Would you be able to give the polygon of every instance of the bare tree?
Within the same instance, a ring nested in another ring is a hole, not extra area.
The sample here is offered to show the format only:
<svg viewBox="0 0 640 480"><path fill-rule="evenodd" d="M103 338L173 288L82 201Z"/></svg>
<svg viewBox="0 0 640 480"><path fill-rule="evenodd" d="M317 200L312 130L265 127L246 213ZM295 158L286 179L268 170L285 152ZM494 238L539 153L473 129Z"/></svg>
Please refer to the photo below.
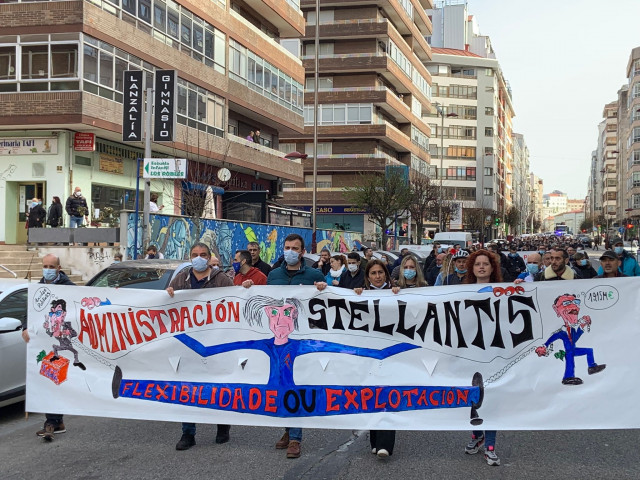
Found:
<svg viewBox="0 0 640 480"><path fill-rule="evenodd" d="M420 244L424 234L425 221L430 220L437 220L438 210L438 202L439 193L438 186L432 183L428 177L421 175L415 175L411 180L410 190L411 196L411 200L408 209L411 214L411 218L416 224L417 244Z"/></svg>
<svg viewBox="0 0 640 480"><path fill-rule="evenodd" d="M404 176L394 172L388 175L361 175L356 185L345 189L344 194L345 198L358 208L366 209L370 218L382 231L382 244L386 245L388 237L386 232L399 216L406 212L411 201L411 190Z"/></svg>
<svg viewBox="0 0 640 480"><path fill-rule="evenodd" d="M506 212L503 220L505 224L510 227L510 233L516 229L519 224L520 220L520 210L515 206L511 206Z"/></svg>

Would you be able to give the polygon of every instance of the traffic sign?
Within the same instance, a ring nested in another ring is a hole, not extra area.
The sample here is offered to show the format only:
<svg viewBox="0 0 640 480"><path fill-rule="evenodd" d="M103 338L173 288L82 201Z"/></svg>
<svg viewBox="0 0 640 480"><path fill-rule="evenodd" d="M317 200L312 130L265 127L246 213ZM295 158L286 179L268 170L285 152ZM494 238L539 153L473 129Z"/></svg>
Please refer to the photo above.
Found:
<svg viewBox="0 0 640 480"><path fill-rule="evenodd" d="M619 233L624 233L625 229L624 227L619 227L618 229Z"/></svg>
<svg viewBox="0 0 640 480"><path fill-rule="evenodd" d="M152 179L185 179L187 174L187 159L174 159L144 158L143 174L143 178Z"/></svg>

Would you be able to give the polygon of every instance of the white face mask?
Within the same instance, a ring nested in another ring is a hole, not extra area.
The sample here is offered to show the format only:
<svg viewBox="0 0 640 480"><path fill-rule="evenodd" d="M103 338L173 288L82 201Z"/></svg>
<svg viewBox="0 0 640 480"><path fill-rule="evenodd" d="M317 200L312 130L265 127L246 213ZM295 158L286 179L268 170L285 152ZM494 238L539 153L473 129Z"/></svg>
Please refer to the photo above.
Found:
<svg viewBox="0 0 640 480"><path fill-rule="evenodd" d="M82 195L81 192L82 191L76 191L75 194L76 197L80 197Z"/></svg>
<svg viewBox="0 0 640 480"><path fill-rule="evenodd" d="M349 264L348 267L347 267L350 272L355 273L358 269L358 265L356 264Z"/></svg>

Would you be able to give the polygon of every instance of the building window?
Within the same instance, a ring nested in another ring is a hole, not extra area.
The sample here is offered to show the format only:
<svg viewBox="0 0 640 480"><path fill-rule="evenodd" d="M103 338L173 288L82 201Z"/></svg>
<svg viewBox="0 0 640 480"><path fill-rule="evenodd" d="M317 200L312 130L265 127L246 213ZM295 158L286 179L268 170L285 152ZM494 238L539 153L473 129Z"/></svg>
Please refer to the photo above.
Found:
<svg viewBox="0 0 640 480"><path fill-rule="evenodd" d="M638 172L636 172L632 174L632 186L635 187L640 187L640 173Z"/></svg>
<svg viewBox="0 0 640 480"><path fill-rule="evenodd" d="M494 135L494 131L492 127L485 127L485 136L488 137L492 137Z"/></svg>
<svg viewBox="0 0 640 480"><path fill-rule="evenodd" d="M317 175L317 183L316 181L317 188L332 188L332 175ZM305 175L305 188L313 188L313 175Z"/></svg>
<svg viewBox="0 0 640 480"><path fill-rule="evenodd" d="M278 150L286 154L296 151L296 145L293 141L289 143L279 143L278 148Z"/></svg>
<svg viewBox="0 0 640 480"><path fill-rule="evenodd" d="M319 77L318 81L319 87L319 91L325 91L333 89L333 77ZM315 81L314 77L307 77L305 80L305 89L312 92L314 91Z"/></svg>
<svg viewBox="0 0 640 480"><path fill-rule="evenodd" d="M629 144L640 142L640 127L634 127L632 133L629 138L630 140Z"/></svg>
<svg viewBox="0 0 640 480"><path fill-rule="evenodd" d="M639 165L640 163L640 150L634 150L636 151L632 151L629 160L628 167L630 168L634 165Z"/></svg>
<svg viewBox="0 0 640 480"><path fill-rule="evenodd" d="M230 78L246 85L251 89L292 111L299 114L303 113L302 107L304 103L304 92L303 85L292 78L233 39L229 39L229 48Z"/></svg>
<svg viewBox="0 0 640 480"><path fill-rule="evenodd" d="M488 76L494 76L494 72L493 69L488 68L486 69L485 70L485 75Z"/></svg>
<svg viewBox="0 0 640 480"><path fill-rule="evenodd" d="M319 47L319 56L328 55L334 55L334 42L320 42ZM304 45L305 56L315 56L315 43L308 43Z"/></svg>
<svg viewBox="0 0 640 480"><path fill-rule="evenodd" d="M636 85L634 85L632 93L632 98L635 98L633 99L640 97L640 83L636 83Z"/></svg>
<svg viewBox="0 0 640 480"><path fill-rule="evenodd" d="M493 168L491 167L485 167L484 170L484 175L487 176L493 176Z"/></svg>
<svg viewBox="0 0 640 480"><path fill-rule="evenodd" d="M491 188L485 187L483 191L485 197L486 196L493 196L493 188Z"/></svg>
<svg viewBox="0 0 640 480"><path fill-rule="evenodd" d="M53 34L37 36L44 40L37 43L27 43L28 36L14 36L14 44L4 44L0 49L0 92L23 91L37 91L80 90L78 64L79 34Z"/></svg>
<svg viewBox="0 0 640 480"><path fill-rule="evenodd" d="M371 124L373 115L373 104L320 104L318 114L318 125L336 125L359 124ZM313 105L304 105L304 117L305 125L313 125Z"/></svg>
<svg viewBox="0 0 640 480"><path fill-rule="evenodd" d="M494 108L492 107L485 107L485 115L491 116L494 115Z"/></svg>
<svg viewBox="0 0 640 480"><path fill-rule="evenodd" d="M492 156L494 151L493 147L485 147L484 150L484 155L487 156Z"/></svg>

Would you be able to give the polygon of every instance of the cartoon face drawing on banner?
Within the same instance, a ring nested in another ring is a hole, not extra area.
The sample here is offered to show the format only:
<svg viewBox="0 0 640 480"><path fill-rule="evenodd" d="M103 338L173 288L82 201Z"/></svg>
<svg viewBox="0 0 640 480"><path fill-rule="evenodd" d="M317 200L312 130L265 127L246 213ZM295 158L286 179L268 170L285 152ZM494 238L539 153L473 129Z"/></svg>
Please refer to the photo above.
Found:
<svg viewBox="0 0 640 480"><path fill-rule="evenodd" d="M577 342L586 331L590 331L591 319L588 314L580 318L580 299L574 294L566 293L557 297L552 306L557 316L563 320L564 327L554 332L544 344L535 350L539 357L548 356L553 349L553 342L560 339L563 343L564 349L556 353L554 357L565 361L565 371L562 381L562 385L579 385L583 383L582 379L575 376L575 356L587 356L588 374L592 375L600 372L606 368L606 364L596 364L592 348L580 348L576 346Z"/></svg>

